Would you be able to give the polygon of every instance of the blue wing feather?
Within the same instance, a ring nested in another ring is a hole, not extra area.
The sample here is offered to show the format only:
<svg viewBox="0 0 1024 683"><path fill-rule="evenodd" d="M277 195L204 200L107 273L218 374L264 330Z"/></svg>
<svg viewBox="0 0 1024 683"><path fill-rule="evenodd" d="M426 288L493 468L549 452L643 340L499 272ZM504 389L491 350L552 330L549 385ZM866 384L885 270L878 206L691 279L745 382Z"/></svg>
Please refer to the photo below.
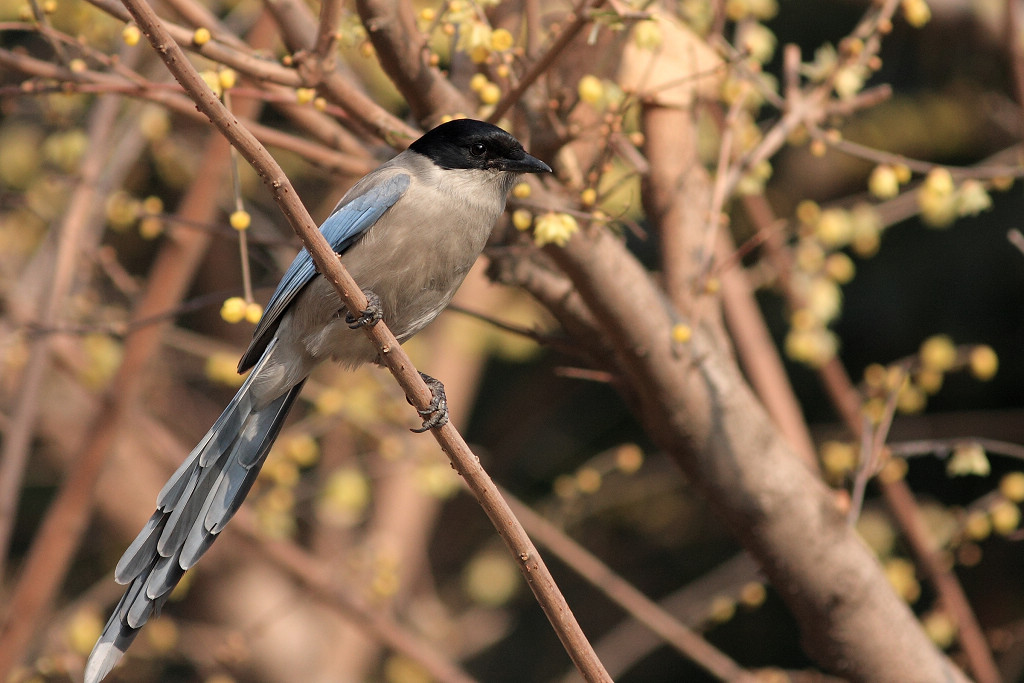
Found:
<svg viewBox="0 0 1024 683"><path fill-rule="evenodd" d="M407 174L402 173L393 175L361 192L357 184L354 196L346 197L319 228L336 253L342 254L355 243L389 208L395 204L409 186L410 178ZM293 299L317 274L315 264L304 247L296 256L279 283L255 329L250 346L239 362L239 373L255 365L265 349L281 317Z"/></svg>

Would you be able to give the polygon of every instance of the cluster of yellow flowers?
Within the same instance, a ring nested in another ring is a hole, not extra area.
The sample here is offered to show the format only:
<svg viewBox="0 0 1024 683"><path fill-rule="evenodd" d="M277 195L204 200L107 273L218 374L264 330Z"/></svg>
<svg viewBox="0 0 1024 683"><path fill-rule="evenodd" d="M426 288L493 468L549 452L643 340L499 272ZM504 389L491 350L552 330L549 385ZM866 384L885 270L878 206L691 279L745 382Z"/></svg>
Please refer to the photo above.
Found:
<svg viewBox="0 0 1024 683"><path fill-rule="evenodd" d="M874 421L880 419L890 395L896 391L896 409L904 413L916 413L924 409L929 395L933 395L941 389L946 373L960 369L966 369L976 378L982 381L990 380L998 370L998 358L994 350L986 345L976 345L958 350L949 336L940 334L926 339L919 349L917 357L918 362L908 371L898 366L885 367L879 364L869 365L864 372L864 384L867 397L864 408L865 414ZM964 465L977 462L976 458L972 460L966 455L957 462Z"/></svg>

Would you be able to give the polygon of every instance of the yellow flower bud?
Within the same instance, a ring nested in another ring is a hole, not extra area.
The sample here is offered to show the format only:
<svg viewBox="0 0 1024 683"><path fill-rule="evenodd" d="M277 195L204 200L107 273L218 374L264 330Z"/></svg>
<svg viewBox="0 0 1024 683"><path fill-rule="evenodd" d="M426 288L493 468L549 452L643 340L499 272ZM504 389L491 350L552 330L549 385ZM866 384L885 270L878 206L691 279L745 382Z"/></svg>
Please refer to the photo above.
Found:
<svg viewBox="0 0 1024 683"><path fill-rule="evenodd" d="M470 90L478 93L490 82L485 74L481 73L476 73L470 78L469 86Z"/></svg>
<svg viewBox="0 0 1024 683"><path fill-rule="evenodd" d="M1008 535L1016 530L1020 522L1020 509L1014 502L1007 500L1000 500L993 505L989 512L993 528L996 532L1004 535Z"/></svg>
<svg viewBox="0 0 1024 683"><path fill-rule="evenodd" d="M122 39L125 44L131 46L137 45L141 37L141 32L139 28L133 24L128 24L122 31Z"/></svg>
<svg viewBox="0 0 1024 683"><path fill-rule="evenodd" d="M972 374L979 380L986 381L992 378L996 373L998 369L998 357L993 349L986 345L980 345L973 348L969 355L969 364Z"/></svg>
<svg viewBox="0 0 1024 683"><path fill-rule="evenodd" d="M478 94L481 103L488 105L496 104L501 98L501 90L499 86L493 82L489 82L483 86L483 87Z"/></svg>
<svg viewBox="0 0 1024 683"><path fill-rule="evenodd" d="M931 20L931 10L925 0L902 0L901 6L904 16L909 24L916 28L921 28Z"/></svg>
<svg viewBox="0 0 1024 683"><path fill-rule="evenodd" d="M896 171L890 166L886 164L882 164L875 167L869 177L868 182L869 191L876 197L883 200L895 197L899 194L899 181Z"/></svg>
<svg viewBox="0 0 1024 683"><path fill-rule="evenodd" d="M686 344L692 337L692 328L688 325L684 323L677 323L672 328L671 332L673 341L678 344Z"/></svg>
<svg viewBox="0 0 1024 683"><path fill-rule="evenodd" d="M232 88L236 85L237 79L237 74L233 69L225 68L218 72L219 81L222 89L227 90Z"/></svg>
<svg viewBox="0 0 1024 683"><path fill-rule="evenodd" d="M263 310L261 305L255 302L251 302L246 305L245 312L245 320L253 324L257 324L262 316Z"/></svg>
<svg viewBox="0 0 1024 683"><path fill-rule="evenodd" d="M195 30L191 41L197 46L202 46L211 40L211 34L208 28L200 27Z"/></svg>
<svg viewBox="0 0 1024 683"><path fill-rule="evenodd" d="M234 324L239 322L245 318L247 305L244 299L240 297L230 297L223 302L220 313L221 317L227 322Z"/></svg>
<svg viewBox="0 0 1024 683"><path fill-rule="evenodd" d="M500 28L493 31L490 38L490 46L492 50L502 52L511 49L514 44L514 39L512 35L507 29Z"/></svg>
<svg viewBox="0 0 1024 683"><path fill-rule="evenodd" d="M251 224L251 216L246 210L236 210L230 214L229 221L231 227L238 231L242 231L248 229Z"/></svg>
<svg viewBox="0 0 1024 683"><path fill-rule="evenodd" d="M922 365L926 368L944 373L949 370L955 365L957 357L957 349L949 335L935 335L925 340L920 347L919 354Z"/></svg>
<svg viewBox="0 0 1024 683"><path fill-rule="evenodd" d="M514 227L518 230L523 231L529 228L533 222L533 216L531 212L525 209L516 209L512 215L512 220Z"/></svg>
<svg viewBox="0 0 1024 683"><path fill-rule="evenodd" d="M844 253L838 252L829 255L825 262L824 269L826 275L838 284L845 284L851 281L855 274L855 266L852 260Z"/></svg>
<svg viewBox="0 0 1024 683"><path fill-rule="evenodd" d="M1017 471L1006 474L1001 480L999 484L999 491L1007 499L1016 503L1024 502L1024 472Z"/></svg>
<svg viewBox="0 0 1024 683"><path fill-rule="evenodd" d="M578 83L577 89L580 99L585 102L592 105L598 103L604 95L604 86L601 80L595 76L589 74L582 77Z"/></svg>

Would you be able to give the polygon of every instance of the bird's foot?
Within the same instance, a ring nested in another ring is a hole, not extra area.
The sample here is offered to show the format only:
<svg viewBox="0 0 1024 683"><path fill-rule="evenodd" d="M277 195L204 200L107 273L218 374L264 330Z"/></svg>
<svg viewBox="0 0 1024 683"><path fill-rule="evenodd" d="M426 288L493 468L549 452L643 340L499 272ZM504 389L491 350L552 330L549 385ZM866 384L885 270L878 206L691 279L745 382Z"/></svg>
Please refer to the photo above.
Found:
<svg viewBox="0 0 1024 683"><path fill-rule="evenodd" d="M369 289L362 289L367 301L367 307L357 316L346 312L345 321L349 325L350 329L358 329L368 325L373 326L382 319L383 313L379 296Z"/></svg>
<svg viewBox="0 0 1024 683"><path fill-rule="evenodd" d="M431 391L432 398L427 409L417 411L424 419L421 427L410 429L415 433L422 433L434 428L443 426L449 422L449 416L444 386L442 382L424 373L420 372L421 377Z"/></svg>

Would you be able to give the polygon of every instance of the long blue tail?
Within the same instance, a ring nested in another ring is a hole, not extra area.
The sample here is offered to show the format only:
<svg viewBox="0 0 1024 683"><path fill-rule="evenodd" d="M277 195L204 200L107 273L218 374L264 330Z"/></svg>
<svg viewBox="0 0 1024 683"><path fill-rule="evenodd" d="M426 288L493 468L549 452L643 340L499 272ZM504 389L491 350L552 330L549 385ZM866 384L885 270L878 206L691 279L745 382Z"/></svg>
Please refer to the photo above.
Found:
<svg viewBox="0 0 1024 683"><path fill-rule="evenodd" d="M90 655L85 672L85 683L99 683L119 660L151 615L157 614L187 569L195 565L240 506L255 480L304 381L268 404L257 408L254 404L250 389L262 366L262 361L255 368L213 426L161 490L155 512L125 552L115 569L115 581L130 585L111 616Z"/></svg>

